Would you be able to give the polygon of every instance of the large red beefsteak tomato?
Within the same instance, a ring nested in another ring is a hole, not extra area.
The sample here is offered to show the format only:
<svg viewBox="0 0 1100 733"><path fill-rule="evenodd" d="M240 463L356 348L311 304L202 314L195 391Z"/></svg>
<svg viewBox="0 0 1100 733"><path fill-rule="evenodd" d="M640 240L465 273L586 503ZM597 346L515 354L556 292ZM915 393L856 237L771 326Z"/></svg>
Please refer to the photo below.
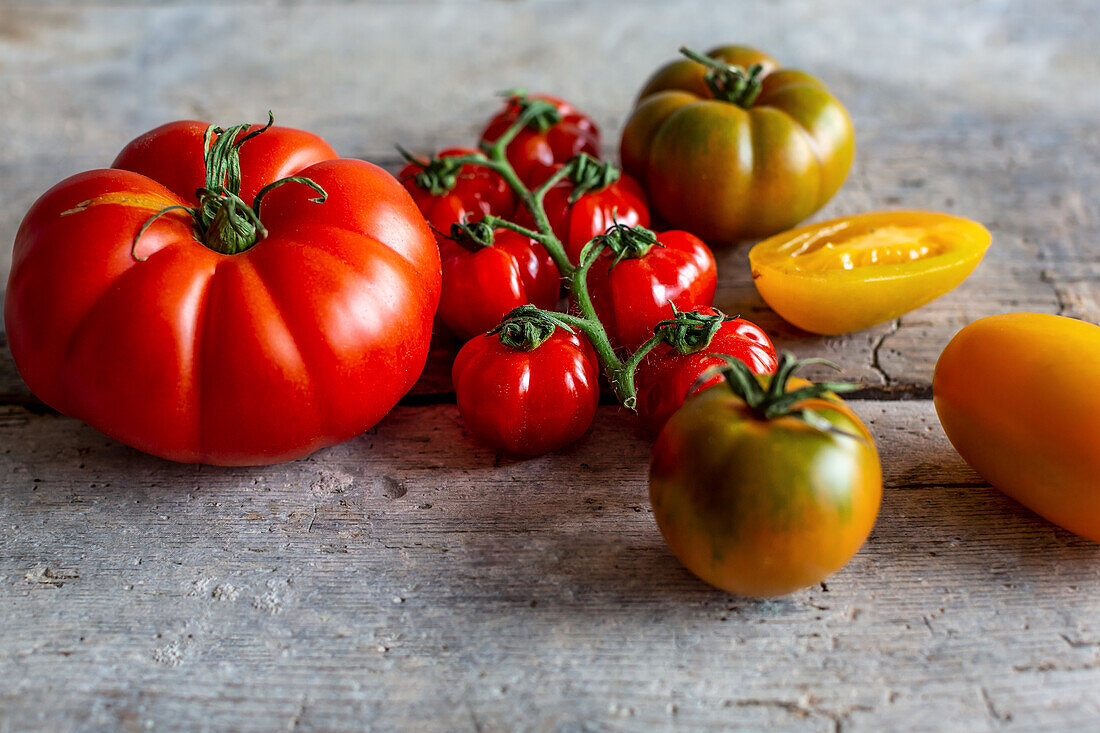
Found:
<svg viewBox="0 0 1100 733"><path fill-rule="evenodd" d="M18 369L32 391L47 404L141 450L177 461L243 465L282 462L351 438L376 423L414 383L424 366L440 289L440 261L433 235L407 192L392 176L368 162L340 158L318 135L288 128L240 126L223 131L194 120L162 125L127 145L109 169L93 170L60 182L32 205L17 234L5 305L6 331ZM301 176L264 192L261 210L257 195L270 184L288 176Z"/></svg>

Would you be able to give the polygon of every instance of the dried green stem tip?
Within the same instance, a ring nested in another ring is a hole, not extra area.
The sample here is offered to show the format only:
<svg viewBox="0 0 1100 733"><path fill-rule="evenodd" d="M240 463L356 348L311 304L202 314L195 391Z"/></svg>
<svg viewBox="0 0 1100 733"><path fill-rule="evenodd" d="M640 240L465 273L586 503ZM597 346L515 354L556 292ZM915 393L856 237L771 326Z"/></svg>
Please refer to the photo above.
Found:
<svg viewBox="0 0 1100 733"><path fill-rule="evenodd" d="M224 129L213 124L206 129L203 141L205 172L204 186L196 190L197 207L170 206L156 213L144 223L133 240L131 253L135 259L142 260L136 253L138 241L149 226L161 216L171 210L184 209L190 213L194 221L198 239L211 250L228 255L244 252L267 236L267 231L260 219L260 207L265 196L274 189L289 183L307 185L319 195L310 200L315 203L324 203L328 195L321 186L308 178L293 176L275 181L263 187L257 194L251 206L239 197L242 179L238 150L247 142L269 130L274 121L271 111L266 125L237 138L252 125L243 124Z"/></svg>
<svg viewBox="0 0 1100 733"><path fill-rule="evenodd" d="M596 245L602 245L611 251L614 256L612 268L624 259L635 259L645 257L654 246L663 246L658 242L656 233L642 226L631 226L615 222L605 233L594 238L591 244Z"/></svg>
<svg viewBox="0 0 1100 733"><path fill-rule="evenodd" d="M762 64L754 64L746 68L740 66L728 64L720 60L702 54L686 47L681 47L680 52L686 57L707 67L703 78L716 99L732 103L746 109L752 106L761 91L764 70Z"/></svg>

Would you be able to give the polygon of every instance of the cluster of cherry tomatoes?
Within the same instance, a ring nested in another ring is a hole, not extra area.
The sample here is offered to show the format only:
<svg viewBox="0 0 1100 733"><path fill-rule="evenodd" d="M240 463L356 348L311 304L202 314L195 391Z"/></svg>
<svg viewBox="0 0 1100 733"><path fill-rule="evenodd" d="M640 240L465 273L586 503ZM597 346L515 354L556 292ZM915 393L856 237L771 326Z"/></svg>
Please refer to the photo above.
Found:
<svg viewBox="0 0 1100 733"><path fill-rule="evenodd" d="M599 401L601 362L618 397L654 429L660 428L719 353L734 355L759 374L775 371L776 352L768 337L755 323L728 317L712 308L717 281L714 255L701 239L687 231L653 231L645 192L636 180L599 159L599 129L590 118L558 98L515 92L483 129L481 147L485 152L501 142L502 158L494 168L470 161L479 151L451 147L426 160L413 157L399 176L438 235L444 278L438 318L465 343L452 366L458 405L468 429L487 445L522 454L541 454L573 442L588 429ZM564 288L568 305L555 315Z"/></svg>

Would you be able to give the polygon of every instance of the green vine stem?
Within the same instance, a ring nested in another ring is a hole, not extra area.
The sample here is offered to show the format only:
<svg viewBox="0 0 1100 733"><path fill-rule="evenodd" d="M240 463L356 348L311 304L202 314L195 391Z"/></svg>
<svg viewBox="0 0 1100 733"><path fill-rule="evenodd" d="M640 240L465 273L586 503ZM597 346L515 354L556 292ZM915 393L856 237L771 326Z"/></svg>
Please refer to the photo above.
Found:
<svg viewBox="0 0 1100 733"><path fill-rule="evenodd" d="M549 103L527 98L516 121L495 141L482 141L480 152L446 158L449 172L456 171L464 165L482 166L500 174L535 221L535 230L494 215L485 216L478 224L466 223L460 226L479 226L487 230L508 229L541 243L557 266L577 308L578 314L551 312L527 304L510 312L494 331L505 346L523 350L536 348L559 327L583 333L591 344L620 403L633 411L637 400L635 372L647 354L661 343L668 343L669 334L660 330L625 360L620 358L595 310L587 285L588 273L606 248L614 254L614 264L625 258L644 256L653 246L661 246L653 232L648 229L617 224L585 244L576 267L570 262L563 245L554 232L545 213L544 200L546 193L566 177L587 190L602 188L618 179L619 171L612 166L583 154L571 159L533 191L523 183L506 157L506 147L522 129L548 116L548 109L557 112ZM679 314L673 309L674 319L684 319L684 327L695 327L690 317L704 314ZM402 151L406 158L428 169L435 160L420 160ZM452 235L457 239L459 232L453 229ZM708 330L711 338L716 327Z"/></svg>
<svg viewBox="0 0 1100 733"><path fill-rule="evenodd" d="M475 253L494 245L495 239L493 228L483 221L467 222L453 223L449 234L442 234L471 253Z"/></svg>
<svg viewBox="0 0 1100 733"><path fill-rule="evenodd" d="M716 99L732 103L744 109L750 108L760 94L762 86L763 70L762 64L754 64L746 68L726 63L720 60L705 55L686 47L680 47L680 53L692 60L707 67L703 78Z"/></svg>
<svg viewBox="0 0 1100 733"><path fill-rule="evenodd" d="M251 248L268 235L260 217L260 207L266 195L275 188L291 183L306 185L319 195L310 202L325 203L328 195L320 185L310 179L299 176L290 176L267 184L256 195L251 206L239 197L242 181L239 151L244 144L269 130L275 121L270 110L267 125L240 136L253 125L247 123L224 129L213 124L206 129L203 140L205 171L204 186L197 191L197 207L174 205L158 211L143 223L132 241L131 253L135 260L145 260L137 254L138 242L150 225L162 216L173 210L185 210L192 216L197 239L210 249L225 255L239 254Z"/></svg>

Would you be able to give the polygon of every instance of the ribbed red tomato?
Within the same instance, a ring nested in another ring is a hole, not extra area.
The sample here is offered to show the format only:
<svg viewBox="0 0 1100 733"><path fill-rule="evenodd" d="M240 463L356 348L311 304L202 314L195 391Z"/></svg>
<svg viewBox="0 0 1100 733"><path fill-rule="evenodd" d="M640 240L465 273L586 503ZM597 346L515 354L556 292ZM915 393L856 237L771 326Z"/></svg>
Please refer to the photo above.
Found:
<svg viewBox="0 0 1100 733"><path fill-rule="evenodd" d="M539 455L572 443L584 434L594 418L599 398L598 365L593 348L583 336L557 328L529 350L503 344L499 333L477 336L464 345L454 362L452 373L458 407L468 430L482 442L495 448L525 455Z"/></svg>
<svg viewBox="0 0 1100 733"><path fill-rule="evenodd" d="M581 153L587 153L595 157L599 156L600 132L594 122L567 102L549 95L528 95L520 93L509 97L503 109L489 121L481 136L483 141L491 143L500 138L510 126L514 124L532 101L547 102L557 111L558 121L550 124L544 117L535 120L517 134L506 148L507 157L518 175L529 186L536 186L544 181L553 173L555 164L560 164Z"/></svg>
<svg viewBox="0 0 1100 733"><path fill-rule="evenodd" d="M455 239L439 238L443 277L439 316L451 331L464 341L476 335L485 333L499 324L503 316L518 306L529 303L548 310L556 306L561 285L559 271L544 247L534 240L507 229L488 230L488 226L480 227L475 226L454 230Z"/></svg>
<svg viewBox="0 0 1100 733"><path fill-rule="evenodd" d="M569 179L565 179L547 191L544 202L547 217L555 234L562 243L571 262L577 265L582 248L594 237L603 234L616 223L623 225L648 227L650 223L650 214L644 191L636 180L624 174L604 187L589 190L571 202L576 187ZM525 208L517 214L520 221L530 226L534 222Z"/></svg>
<svg viewBox="0 0 1100 733"><path fill-rule="evenodd" d="M411 161L399 172L399 178L429 223L441 232L449 232L453 224L478 220L490 214L508 218L516 209L516 199L509 185L499 174L483 166L469 165L455 167L448 159L475 153L472 149L450 148L442 151L429 161Z"/></svg>
<svg viewBox="0 0 1100 733"><path fill-rule="evenodd" d="M740 360L755 374L769 374L775 371L777 364L777 353L767 334L756 324L740 318L726 318L721 312L709 307L697 307L694 312L677 314L679 324L670 322L669 343L661 343L643 359L635 374L637 393L636 411L643 422L655 432L660 430L668 419L684 402L695 383L707 369L724 364L715 354L724 354ZM722 379L717 376L700 385L699 390L708 387Z"/></svg>
<svg viewBox="0 0 1100 733"><path fill-rule="evenodd" d="M712 304L717 284L716 264L712 253L702 240L685 231L670 231L656 234L644 229L618 226L608 233L608 238L615 241L592 266L588 276L588 287L594 307L614 346L633 351L654 335L654 327L674 314L673 309L688 311Z"/></svg>
<svg viewBox="0 0 1100 733"><path fill-rule="evenodd" d="M49 405L141 450L178 461L224 464L262 464L288 460L353 437L378 421L415 382L425 362L440 286L440 265L435 240L409 195L391 175L367 162L341 158L316 134L275 126L246 141L246 125L209 137L210 153L204 153L205 122L181 121L159 127L126 146L111 169L89 171L60 182L33 205L17 233L5 307L6 329L18 369L32 391ZM327 200L299 180L266 191L260 207L256 197L266 186L289 175L305 177L328 193ZM165 207L178 207L162 214L135 240L144 224Z"/></svg>

